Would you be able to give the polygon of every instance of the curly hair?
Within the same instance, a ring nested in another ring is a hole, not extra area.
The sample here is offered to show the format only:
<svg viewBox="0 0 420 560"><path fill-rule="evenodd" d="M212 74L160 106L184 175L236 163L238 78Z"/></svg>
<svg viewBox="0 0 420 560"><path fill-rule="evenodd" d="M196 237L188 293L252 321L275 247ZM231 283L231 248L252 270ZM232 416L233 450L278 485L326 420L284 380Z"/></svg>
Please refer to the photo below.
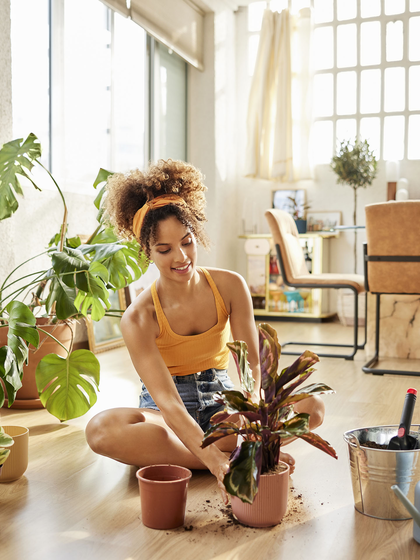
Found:
<svg viewBox="0 0 420 560"><path fill-rule="evenodd" d="M158 223L174 215L180 222L191 230L197 240L204 248L208 248L209 241L203 225L207 221L204 211L206 203L204 192L208 189L203 183L203 177L200 171L190 164L182 161L169 159L165 160L161 159L154 163L150 164L148 169L143 172L137 169L126 174L116 173L109 177L107 184L105 200L103 204L105 220L114 227L117 235L127 239L136 238L133 229L133 219L137 211L147 202L158 196L166 194L176 194L185 200L188 206L177 206L172 204L159 208L149 210L145 217L138 240L146 256L150 259L150 244L155 240Z"/></svg>

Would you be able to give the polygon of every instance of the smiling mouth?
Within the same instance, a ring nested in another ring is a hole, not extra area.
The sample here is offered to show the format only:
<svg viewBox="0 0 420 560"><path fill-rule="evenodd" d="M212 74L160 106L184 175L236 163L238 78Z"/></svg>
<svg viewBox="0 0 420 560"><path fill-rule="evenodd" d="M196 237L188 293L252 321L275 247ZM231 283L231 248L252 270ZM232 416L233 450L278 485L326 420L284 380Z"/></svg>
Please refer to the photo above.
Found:
<svg viewBox="0 0 420 560"><path fill-rule="evenodd" d="M187 270L191 263L188 263L188 264L182 267L173 268L173 270L182 272L183 271Z"/></svg>

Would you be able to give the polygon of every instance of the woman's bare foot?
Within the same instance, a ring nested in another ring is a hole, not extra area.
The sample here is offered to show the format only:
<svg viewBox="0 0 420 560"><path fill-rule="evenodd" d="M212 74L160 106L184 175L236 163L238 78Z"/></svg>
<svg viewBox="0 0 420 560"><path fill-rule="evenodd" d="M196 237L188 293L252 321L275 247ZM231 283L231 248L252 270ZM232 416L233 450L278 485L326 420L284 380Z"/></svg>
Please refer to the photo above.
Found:
<svg viewBox="0 0 420 560"><path fill-rule="evenodd" d="M280 460L284 462L289 465L290 469L290 474L294 474L293 473L295 469L295 461L293 457L289 454L288 453L280 452Z"/></svg>

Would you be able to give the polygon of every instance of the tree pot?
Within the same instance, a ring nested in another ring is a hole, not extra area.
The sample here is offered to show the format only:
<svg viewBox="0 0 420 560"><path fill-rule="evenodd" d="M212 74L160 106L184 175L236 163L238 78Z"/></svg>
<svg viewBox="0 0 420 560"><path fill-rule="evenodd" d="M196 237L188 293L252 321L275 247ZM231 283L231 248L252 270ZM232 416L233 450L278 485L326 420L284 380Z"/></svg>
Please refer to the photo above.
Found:
<svg viewBox="0 0 420 560"><path fill-rule="evenodd" d="M307 220L297 219L299 220L295 220L296 225L297 227L298 233L302 234L306 233L307 229Z"/></svg>
<svg viewBox="0 0 420 560"><path fill-rule="evenodd" d="M192 474L190 470L186 468L178 466L166 464L167 465L155 465L144 467L138 470L136 474L138 480L141 503L141 509L142 521L145 526L155 529L172 529L183 525L185 520L185 514L188 484Z"/></svg>
<svg viewBox="0 0 420 560"><path fill-rule="evenodd" d="M5 425L3 427L6 433L12 437L15 443L10 448L10 453L0 472L0 483L9 482L16 480L22 476L26 470L28 465L28 454L29 434L29 430L27 427L19 426L9 426Z"/></svg>
<svg viewBox="0 0 420 560"><path fill-rule="evenodd" d="M285 463L281 462L278 464L285 467L284 471L264 474L261 475L257 494L252 504L245 503L235 496L231 497L232 512L237 520L244 525L252 527L267 527L276 525L280 523L287 509L288 496L289 492L289 466Z"/></svg>
<svg viewBox="0 0 420 560"><path fill-rule="evenodd" d="M47 335L39 330L39 345L36 349L30 344L29 349L28 364L23 367L22 387L18 391L14 402L11 407L15 409L36 409L43 408L36 385L35 374L38 364L42 358L51 353L57 354L62 357L66 357L66 353L60 345ZM75 325L75 321L65 322L61 322L54 324L48 324L49 318L38 318L36 324L56 338L69 350L74 337ZM7 336L8 328L2 328L0 331L0 347L7 345ZM8 407L8 401L6 398L4 407Z"/></svg>

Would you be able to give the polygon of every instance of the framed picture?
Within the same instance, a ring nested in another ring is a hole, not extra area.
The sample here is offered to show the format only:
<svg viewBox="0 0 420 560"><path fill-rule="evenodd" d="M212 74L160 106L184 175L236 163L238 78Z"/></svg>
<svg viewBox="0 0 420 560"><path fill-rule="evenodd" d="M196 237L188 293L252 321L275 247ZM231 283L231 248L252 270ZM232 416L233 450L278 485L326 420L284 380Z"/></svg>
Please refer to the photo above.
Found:
<svg viewBox="0 0 420 560"><path fill-rule="evenodd" d="M324 211L322 212L314 211L312 212L307 212L307 231L310 232L329 231L333 229L337 226L341 225L341 211Z"/></svg>
<svg viewBox="0 0 420 560"><path fill-rule="evenodd" d="M306 196L306 192L302 189L297 190L279 190L273 191L272 196L272 208L283 210L293 215L304 216L306 207L305 202Z"/></svg>
<svg viewBox="0 0 420 560"><path fill-rule="evenodd" d="M102 352L117 347L124 346L124 342L120 328L120 317L111 317L105 316L99 321L93 321L88 315L86 323L88 335L89 349L94 353ZM126 309L125 289L121 289L110 294L109 300L111 304L111 309Z"/></svg>

